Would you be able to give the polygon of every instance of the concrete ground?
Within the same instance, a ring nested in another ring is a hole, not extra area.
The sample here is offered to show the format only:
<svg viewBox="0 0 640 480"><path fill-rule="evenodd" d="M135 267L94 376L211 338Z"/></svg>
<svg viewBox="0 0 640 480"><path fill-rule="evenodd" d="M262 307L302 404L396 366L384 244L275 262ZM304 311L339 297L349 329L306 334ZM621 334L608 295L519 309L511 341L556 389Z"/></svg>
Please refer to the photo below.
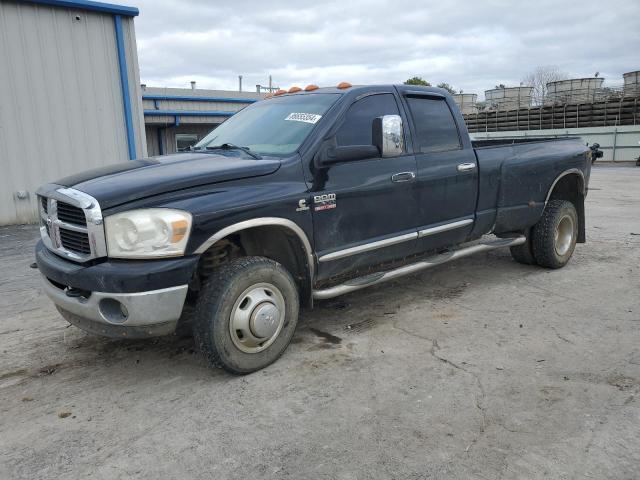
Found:
<svg viewBox="0 0 640 480"><path fill-rule="evenodd" d="M94 337L66 324L39 288L37 271L29 269L37 230L33 226L0 228L0 478L114 479L118 478L295 479L557 478L634 479L640 477L640 167L596 167L588 200L588 243L578 246L570 264L559 272L516 264L506 250L475 256L387 284L319 304L316 310L304 314L293 343L280 361L255 374L238 378L207 368L189 339L170 337L146 341L120 341Z"/></svg>

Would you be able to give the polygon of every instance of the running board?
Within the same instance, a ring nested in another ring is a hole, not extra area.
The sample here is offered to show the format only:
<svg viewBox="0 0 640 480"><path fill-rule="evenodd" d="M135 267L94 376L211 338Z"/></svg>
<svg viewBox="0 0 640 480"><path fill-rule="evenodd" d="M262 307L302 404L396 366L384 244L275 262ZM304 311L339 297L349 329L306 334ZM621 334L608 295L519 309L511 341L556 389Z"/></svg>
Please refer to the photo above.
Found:
<svg viewBox="0 0 640 480"><path fill-rule="evenodd" d="M325 289L313 291L313 299L321 300L328 299L364 288L411 274L446 263L450 261L468 256L477 253L490 251L495 249L520 245L524 244L526 240L526 236L516 236L518 237L502 238L494 240L481 242L467 247L432 256L418 262L385 272L379 272L356 278L339 285Z"/></svg>

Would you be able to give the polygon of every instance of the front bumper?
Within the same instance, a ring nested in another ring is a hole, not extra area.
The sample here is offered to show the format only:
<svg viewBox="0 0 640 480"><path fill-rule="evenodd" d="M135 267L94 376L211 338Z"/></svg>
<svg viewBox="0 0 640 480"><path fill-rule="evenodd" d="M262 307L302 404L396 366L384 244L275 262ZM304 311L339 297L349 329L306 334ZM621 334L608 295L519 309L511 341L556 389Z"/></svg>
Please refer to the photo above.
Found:
<svg viewBox="0 0 640 480"><path fill-rule="evenodd" d="M181 315L188 287L184 285L158 290L133 293L119 293L91 292L86 296L68 296L67 290L50 282L46 277L42 276L44 290L66 320L80 328L96 334L113 337L141 338L169 334L174 331Z"/></svg>
<svg viewBox="0 0 640 480"><path fill-rule="evenodd" d="M39 242L36 248L36 262L42 275L43 289L67 321L91 333L112 337L141 338L169 334L174 331L181 316L190 280L197 267L197 257L184 257L173 259L141 261L108 261L93 265L81 265L61 258L49 251Z"/></svg>

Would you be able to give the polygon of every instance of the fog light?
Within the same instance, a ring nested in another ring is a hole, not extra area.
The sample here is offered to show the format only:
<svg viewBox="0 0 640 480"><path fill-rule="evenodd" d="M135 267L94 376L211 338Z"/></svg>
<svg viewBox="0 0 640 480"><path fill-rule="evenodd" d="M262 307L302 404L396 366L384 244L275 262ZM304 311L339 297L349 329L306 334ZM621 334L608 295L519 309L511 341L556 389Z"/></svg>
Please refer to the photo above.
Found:
<svg viewBox="0 0 640 480"><path fill-rule="evenodd" d="M99 305L100 315L108 322L112 324L122 324L128 319L129 313L125 305L114 299L106 298L100 300Z"/></svg>

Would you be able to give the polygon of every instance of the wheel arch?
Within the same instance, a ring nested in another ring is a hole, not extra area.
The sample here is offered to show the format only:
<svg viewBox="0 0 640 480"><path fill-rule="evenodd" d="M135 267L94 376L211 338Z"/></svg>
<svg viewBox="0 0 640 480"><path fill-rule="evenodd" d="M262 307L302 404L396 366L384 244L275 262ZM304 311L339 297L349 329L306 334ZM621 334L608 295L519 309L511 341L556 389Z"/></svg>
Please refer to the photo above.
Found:
<svg viewBox="0 0 640 480"><path fill-rule="evenodd" d="M294 222L286 218L274 217L260 217L235 223L223 228L215 233L199 246L194 253L201 255L224 240L235 238L242 246L247 255L262 255L277 261L285 266L301 285L301 297L305 303L311 302L311 296L313 281L315 273L315 261L310 241L303 229Z"/></svg>

